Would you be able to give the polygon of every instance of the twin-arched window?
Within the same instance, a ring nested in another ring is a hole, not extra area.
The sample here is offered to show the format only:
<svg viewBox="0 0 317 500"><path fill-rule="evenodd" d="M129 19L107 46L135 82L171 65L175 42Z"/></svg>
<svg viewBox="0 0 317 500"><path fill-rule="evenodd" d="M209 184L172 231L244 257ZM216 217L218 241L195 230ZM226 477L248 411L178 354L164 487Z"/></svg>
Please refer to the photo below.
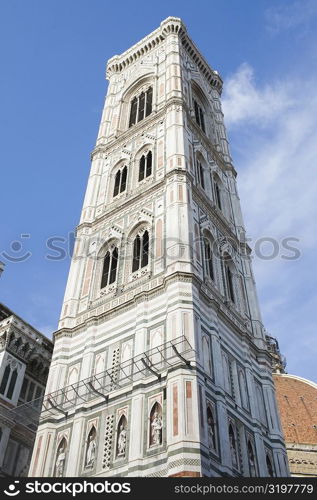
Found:
<svg viewBox="0 0 317 500"><path fill-rule="evenodd" d="M152 113L152 106L153 90L150 86L146 91L141 92L139 95L134 97L131 102L130 115L129 123L129 127L139 122Z"/></svg>
<svg viewBox="0 0 317 500"><path fill-rule="evenodd" d="M149 234L147 230L142 233L138 233L134 239L133 248L133 257L132 272L135 272L140 269L147 266L149 259Z"/></svg>
<svg viewBox="0 0 317 500"><path fill-rule="evenodd" d="M113 195L114 197L123 192L126 190L127 182L127 166L124 166L124 167L118 170L116 174L115 179Z"/></svg>
<svg viewBox="0 0 317 500"><path fill-rule="evenodd" d="M140 159L139 166L139 182L148 177L151 176L152 172L152 153L150 150L147 154L143 154Z"/></svg>
<svg viewBox="0 0 317 500"><path fill-rule="evenodd" d="M117 273L118 255L118 248L114 247L112 250L108 250L104 258L103 269L102 274L101 285L101 289L115 282Z"/></svg>

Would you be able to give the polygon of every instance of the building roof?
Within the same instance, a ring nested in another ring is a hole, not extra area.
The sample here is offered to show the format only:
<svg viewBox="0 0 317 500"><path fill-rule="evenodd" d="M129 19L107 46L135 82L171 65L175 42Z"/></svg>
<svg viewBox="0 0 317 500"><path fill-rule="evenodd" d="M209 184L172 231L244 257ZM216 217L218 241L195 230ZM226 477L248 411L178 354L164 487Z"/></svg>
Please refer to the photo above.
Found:
<svg viewBox="0 0 317 500"><path fill-rule="evenodd" d="M317 444L317 384L308 380L293 375L285 374L273 374L275 384L277 400L279 409L282 426L286 443Z"/></svg>

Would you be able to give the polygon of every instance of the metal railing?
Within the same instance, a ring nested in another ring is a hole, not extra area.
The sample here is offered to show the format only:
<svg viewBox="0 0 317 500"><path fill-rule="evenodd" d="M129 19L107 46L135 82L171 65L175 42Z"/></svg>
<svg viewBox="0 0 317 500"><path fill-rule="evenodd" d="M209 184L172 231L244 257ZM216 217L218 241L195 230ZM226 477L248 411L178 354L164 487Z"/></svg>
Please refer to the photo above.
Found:
<svg viewBox="0 0 317 500"><path fill-rule="evenodd" d="M194 357L194 351L186 337L181 336L145 352L126 361L115 365L109 369L73 384L62 388L52 393L48 393L43 397L18 406L10 411L14 420L32 428L38 425L39 421L44 420L52 416L56 418L63 415L67 417L68 413L80 405L84 405L102 397L107 403L111 392L126 388L140 381L144 382L147 378L155 376L159 380L163 372L169 369L183 364L189 366Z"/></svg>

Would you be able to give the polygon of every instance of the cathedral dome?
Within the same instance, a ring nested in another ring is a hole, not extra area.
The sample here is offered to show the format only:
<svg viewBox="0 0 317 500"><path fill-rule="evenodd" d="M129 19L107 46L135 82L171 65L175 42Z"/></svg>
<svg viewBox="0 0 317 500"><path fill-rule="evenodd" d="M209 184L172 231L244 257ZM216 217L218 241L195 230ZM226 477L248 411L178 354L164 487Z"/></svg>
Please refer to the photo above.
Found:
<svg viewBox="0 0 317 500"><path fill-rule="evenodd" d="M317 445L317 384L308 380L293 375L285 374L273 374L277 399L284 436L287 443L296 443Z"/></svg>

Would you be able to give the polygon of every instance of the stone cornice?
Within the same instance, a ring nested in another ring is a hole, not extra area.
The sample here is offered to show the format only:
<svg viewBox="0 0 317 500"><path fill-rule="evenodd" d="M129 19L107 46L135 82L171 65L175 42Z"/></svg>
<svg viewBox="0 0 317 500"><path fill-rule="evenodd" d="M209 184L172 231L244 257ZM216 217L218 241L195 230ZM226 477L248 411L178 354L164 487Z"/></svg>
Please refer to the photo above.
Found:
<svg viewBox="0 0 317 500"><path fill-rule="evenodd" d="M107 80L114 74L119 73L161 44L170 34L178 36L183 47L192 59L212 87L213 87L221 94L223 82L217 71L215 71L211 68L187 33L187 29L180 18L173 17L169 17L160 23L160 27L155 30L136 44L120 55L116 55L109 59L107 65L106 74Z"/></svg>
<svg viewBox="0 0 317 500"><path fill-rule="evenodd" d="M242 318L239 313L228 309L221 299L217 296L211 297L202 290L203 283L198 277L191 273L181 272L176 272L163 278L161 283L149 290L142 290L129 299L122 303L118 300L118 305L101 314L91 316L75 327L69 328L62 328L54 333L55 340L64 337L71 337L87 329L91 326L95 326L121 313L125 310L129 310L142 299L146 301L155 295L164 293L169 285L174 282L186 282L195 286L210 301L214 301L217 308L235 330L250 340L251 340L251 332L247 332L247 328ZM89 310L80 314L83 316L88 313L93 312ZM98 306L95 308L97 312Z"/></svg>

